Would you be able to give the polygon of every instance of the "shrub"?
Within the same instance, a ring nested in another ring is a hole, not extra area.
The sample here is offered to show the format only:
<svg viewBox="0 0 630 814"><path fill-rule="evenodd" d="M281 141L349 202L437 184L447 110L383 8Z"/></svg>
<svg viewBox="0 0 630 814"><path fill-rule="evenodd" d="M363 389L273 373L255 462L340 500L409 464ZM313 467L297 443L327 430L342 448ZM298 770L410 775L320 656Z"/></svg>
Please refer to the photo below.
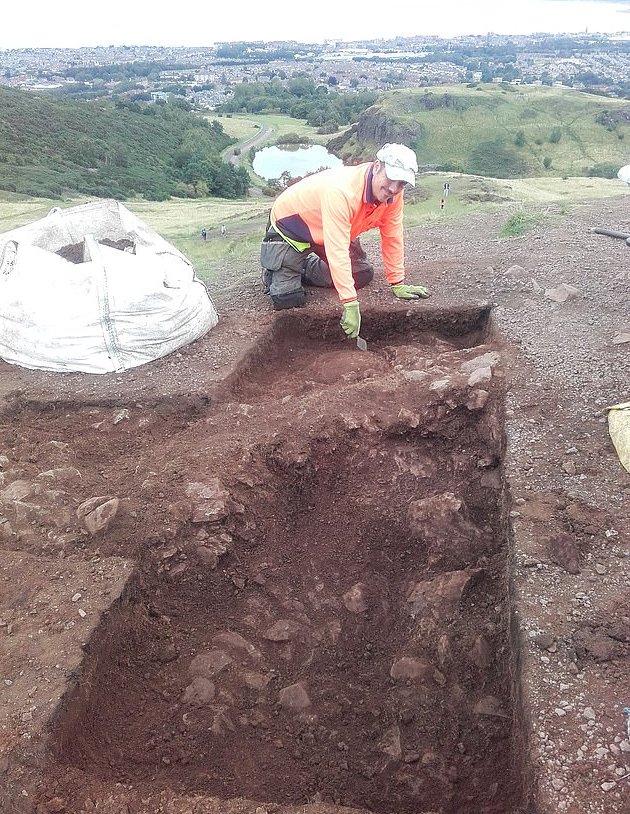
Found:
<svg viewBox="0 0 630 814"><path fill-rule="evenodd" d="M338 132L339 128L338 124L333 121L328 121L321 126L317 129L317 133L321 135L325 135L332 134Z"/></svg>
<svg viewBox="0 0 630 814"><path fill-rule="evenodd" d="M521 210L512 215L505 224L499 233L501 237L517 237L522 235L530 229L537 221L536 216Z"/></svg>
<svg viewBox="0 0 630 814"><path fill-rule="evenodd" d="M617 164L605 163L599 163L587 169L586 175L590 177L598 177L610 179L613 179L617 177L618 168Z"/></svg>
<svg viewBox="0 0 630 814"><path fill-rule="evenodd" d="M298 135L297 133L292 132L282 135L278 136L276 140L276 145L297 145L310 143L311 140L307 137Z"/></svg>
<svg viewBox="0 0 630 814"><path fill-rule="evenodd" d="M527 175L527 166L515 151L501 141L497 140L490 142L482 142L473 149L470 156L469 166L467 170L470 174L481 175L499 178L513 178Z"/></svg>

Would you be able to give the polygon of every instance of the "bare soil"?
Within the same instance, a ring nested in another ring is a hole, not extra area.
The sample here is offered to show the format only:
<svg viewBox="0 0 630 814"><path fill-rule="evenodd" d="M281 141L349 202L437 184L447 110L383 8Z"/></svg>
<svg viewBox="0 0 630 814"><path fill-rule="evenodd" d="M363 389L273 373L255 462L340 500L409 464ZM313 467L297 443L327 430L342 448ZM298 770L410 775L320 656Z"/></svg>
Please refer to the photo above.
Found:
<svg viewBox="0 0 630 814"><path fill-rule="evenodd" d="M5 812L143 814L366 811L453 814L629 812L630 745L623 708L630 705L629 481L607 434L606 407L629 399L628 246L591 233L592 226L627 230L627 200L541 210L539 224L522 238L498 238L505 213L479 215L462 224L439 222L406 235L410 279L432 288L429 301L394 302L381 276L361 296L366 354L340 337L338 306L332 292L312 291L305 309L275 314L259 288L257 261L225 270L226 289L215 295L220 324L204 338L168 358L121 374L98 376L27 371L0 362L0 691L0 805ZM378 241L366 246L378 264Z"/></svg>

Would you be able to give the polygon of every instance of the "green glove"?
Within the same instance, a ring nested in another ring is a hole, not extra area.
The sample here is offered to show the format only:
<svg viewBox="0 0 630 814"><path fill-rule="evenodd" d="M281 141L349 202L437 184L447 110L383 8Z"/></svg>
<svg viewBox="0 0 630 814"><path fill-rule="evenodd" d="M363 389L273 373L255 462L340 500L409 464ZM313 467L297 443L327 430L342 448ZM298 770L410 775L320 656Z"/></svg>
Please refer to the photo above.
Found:
<svg viewBox="0 0 630 814"><path fill-rule="evenodd" d="M425 287L400 283L398 284L391 285L392 291L398 299L406 300L422 298L427 298L429 295L429 291Z"/></svg>
<svg viewBox="0 0 630 814"><path fill-rule="evenodd" d="M358 300L354 300L343 305L343 312L340 324L342 329L348 338L356 338L359 334L361 322L361 318L359 304Z"/></svg>

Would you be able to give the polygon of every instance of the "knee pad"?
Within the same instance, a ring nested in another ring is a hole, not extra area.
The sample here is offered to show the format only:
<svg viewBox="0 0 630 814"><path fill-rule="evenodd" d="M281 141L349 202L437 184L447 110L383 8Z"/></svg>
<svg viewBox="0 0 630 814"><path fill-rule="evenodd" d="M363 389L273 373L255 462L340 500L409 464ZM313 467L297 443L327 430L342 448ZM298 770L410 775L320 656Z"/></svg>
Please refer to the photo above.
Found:
<svg viewBox="0 0 630 814"><path fill-rule="evenodd" d="M295 291L281 294L272 294L271 297L274 310L282 310L292 308L302 307L305 305L306 297L303 289L299 289Z"/></svg>

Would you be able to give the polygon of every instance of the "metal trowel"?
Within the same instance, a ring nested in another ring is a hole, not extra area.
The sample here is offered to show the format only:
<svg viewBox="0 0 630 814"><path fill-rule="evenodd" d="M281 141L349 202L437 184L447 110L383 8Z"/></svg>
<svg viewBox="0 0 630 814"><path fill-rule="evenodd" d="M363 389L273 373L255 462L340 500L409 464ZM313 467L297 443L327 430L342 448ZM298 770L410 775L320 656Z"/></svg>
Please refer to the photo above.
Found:
<svg viewBox="0 0 630 814"><path fill-rule="evenodd" d="M367 351L367 343L365 339L360 336L357 336L356 341L357 348L362 351Z"/></svg>

